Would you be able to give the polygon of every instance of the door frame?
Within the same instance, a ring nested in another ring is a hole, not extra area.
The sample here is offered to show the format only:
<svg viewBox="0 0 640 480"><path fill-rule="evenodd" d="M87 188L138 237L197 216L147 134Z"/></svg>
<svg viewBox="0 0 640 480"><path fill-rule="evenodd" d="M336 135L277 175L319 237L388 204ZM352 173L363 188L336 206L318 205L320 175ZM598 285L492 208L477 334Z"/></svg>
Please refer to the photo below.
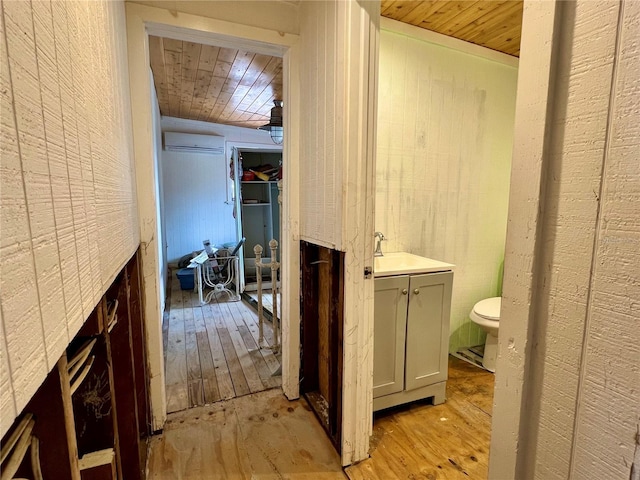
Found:
<svg viewBox="0 0 640 480"><path fill-rule="evenodd" d="M234 189L235 195L233 199L236 216L235 221L238 242L242 237L242 231L243 215L242 206L237 192L240 192L242 179L240 177L238 170L239 165L237 160L238 156L241 152L272 153L278 153L283 154L283 150L282 146L274 144L273 146L266 145L260 146L253 144L238 142L230 142L229 144L234 164ZM245 265L244 264L245 256L251 255L251 250L245 255L245 246L239 250L239 270L238 274L240 281L240 294L245 291L246 284L244 274ZM264 252L263 257L269 252L268 244L263 245ZM278 234L278 239L282 236ZM279 252L281 257L282 251ZM277 245L281 248L281 244ZM282 219L282 213L280 220Z"/></svg>
<svg viewBox="0 0 640 480"><path fill-rule="evenodd" d="M152 127L152 93L149 78L149 34L211 45L236 48L283 58L284 127L286 132L283 147L283 162L284 168L282 216L283 233L281 247L282 303L283 332L282 345L282 390L289 399L299 398L299 321L299 257L298 222L299 212L297 202L292 200L298 198L298 159L299 131L297 127L299 117L299 88L295 80L298 76L298 36L255 27L182 13L176 15L168 10L136 4L126 3L126 10L130 84L138 211L141 238L147 345L153 430L161 430L166 419L166 403L159 281L158 242L155 234L159 220L156 211L157 199L154 185L155 173Z"/></svg>

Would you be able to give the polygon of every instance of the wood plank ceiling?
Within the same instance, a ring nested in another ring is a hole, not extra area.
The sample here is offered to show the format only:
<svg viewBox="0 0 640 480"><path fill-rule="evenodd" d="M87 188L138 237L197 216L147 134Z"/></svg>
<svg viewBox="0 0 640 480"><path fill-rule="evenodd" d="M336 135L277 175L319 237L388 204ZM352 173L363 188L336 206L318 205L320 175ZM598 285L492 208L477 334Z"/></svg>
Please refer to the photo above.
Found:
<svg viewBox="0 0 640 480"><path fill-rule="evenodd" d="M256 128L269 122L273 100L282 99L282 58L154 36L149 36L150 59L160 110L162 115L251 128ZM519 56L523 0L381 0L381 11L382 16L476 44L514 56Z"/></svg>
<svg viewBox="0 0 640 480"><path fill-rule="evenodd" d="M252 128L256 128L269 122L273 101L282 99L282 59L265 55L154 36L149 36L150 61L161 115Z"/></svg>
<svg viewBox="0 0 640 480"><path fill-rule="evenodd" d="M509 0L505 1L487 0L476 1L472 0L432 0L428 1L418 0L381 0L381 12L382 16L476 44L514 56L519 56L523 5L523 0Z"/></svg>

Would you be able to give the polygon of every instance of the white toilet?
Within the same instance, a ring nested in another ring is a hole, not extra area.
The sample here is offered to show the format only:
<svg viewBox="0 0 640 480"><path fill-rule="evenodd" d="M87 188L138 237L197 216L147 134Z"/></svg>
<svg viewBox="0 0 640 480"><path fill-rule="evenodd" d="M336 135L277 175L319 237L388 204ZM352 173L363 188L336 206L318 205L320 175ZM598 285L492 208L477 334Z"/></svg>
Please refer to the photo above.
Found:
<svg viewBox="0 0 640 480"><path fill-rule="evenodd" d="M500 319L501 297L494 297L479 301L474 306L469 316L471 320L482 328L487 334L485 345L483 360L483 366L491 372L495 372L495 368L497 353L499 323Z"/></svg>

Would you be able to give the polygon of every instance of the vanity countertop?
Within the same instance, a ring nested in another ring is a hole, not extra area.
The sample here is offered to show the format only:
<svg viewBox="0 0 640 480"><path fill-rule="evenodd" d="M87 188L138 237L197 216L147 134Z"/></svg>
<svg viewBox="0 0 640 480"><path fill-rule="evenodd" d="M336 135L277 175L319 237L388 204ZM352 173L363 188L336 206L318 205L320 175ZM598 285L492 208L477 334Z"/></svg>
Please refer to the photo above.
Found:
<svg viewBox="0 0 640 480"><path fill-rule="evenodd" d="M374 277L381 277L412 274L429 273L444 271L452 271L455 265L412 254L405 252L393 252L391 253L386 253L381 257L374 257Z"/></svg>

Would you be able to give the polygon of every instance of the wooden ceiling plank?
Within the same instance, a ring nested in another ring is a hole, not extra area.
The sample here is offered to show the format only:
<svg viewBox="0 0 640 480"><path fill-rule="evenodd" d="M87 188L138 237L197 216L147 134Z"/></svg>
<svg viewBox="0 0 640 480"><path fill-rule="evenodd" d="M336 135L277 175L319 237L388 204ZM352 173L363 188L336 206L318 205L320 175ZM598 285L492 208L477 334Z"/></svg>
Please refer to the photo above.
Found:
<svg viewBox="0 0 640 480"><path fill-rule="evenodd" d="M267 120L270 119L270 112L274 105L273 101L281 98L276 98L276 96L270 88L268 88L257 98L248 110L264 116Z"/></svg>
<svg viewBox="0 0 640 480"><path fill-rule="evenodd" d="M206 96L199 119L206 119L210 117L212 111L216 104L219 95L222 89L224 83L224 79L219 77L213 77L208 89Z"/></svg>
<svg viewBox="0 0 640 480"><path fill-rule="evenodd" d="M403 22L406 22L416 26L422 26L424 22L428 22L431 17L437 14L440 9L447 8L448 0L436 0L434 1L423 2L421 7L414 10Z"/></svg>
<svg viewBox="0 0 640 480"><path fill-rule="evenodd" d="M444 24L437 26L438 32L446 35L450 35L454 32L462 28L475 20L477 20L490 11L496 8L500 8L506 1L495 2L493 1L481 0L470 4L469 4L466 9L454 18L450 19Z"/></svg>
<svg viewBox="0 0 640 480"><path fill-rule="evenodd" d="M200 60L200 56L202 45L197 43L184 41L183 45L181 66L182 70L181 100L180 102L181 116L189 117L192 108L197 72L197 68Z"/></svg>
<svg viewBox="0 0 640 480"><path fill-rule="evenodd" d="M194 119L198 119L204 104L209 86L213 77L212 72L208 71L198 70L194 87L192 103L189 115L190 118Z"/></svg>
<svg viewBox="0 0 640 480"><path fill-rule="evenodd" d="M452 33L452 34L458 38L464 38L473 37L479 31L493 28L499 25L505 18L510 16L513 12L521 12L523 3L519 0L511 0L489 11L466 26Z"/></svg>
<svg viewBox="0 0 640 480"><path fill-rule="evenodd" d="M164 59L164 54L162 38L155 36L149 36L149 48L150 62L154 80L154 85L156 89L156 94L161 115L165 115L168 114L169 108L167 84Z"/></svg>
<svg viewBox="0 0 640 480"><path fill-rule="evenodd" d="M165 53L168 52L174 52L180 54L182 53L183 43L181 40L177 40L169 38L163 38L163 43L165 51Z"/></svg>
<svg viewBox="0 0 640 480"><path fill-rule="evenodd" d="M251 88L249 86L245 86L239 85L231 97L223 110L220 115L220 120L225 121L230 120L238 115L237 108Z"/></svg>
<svg viewBox="0 0 640 480"><path fill-rule="evenodd" d="M432 9L435 5L439 4L441 0L431 0L427 1L418 1L398 2L389 14L390 18L407 23L414 24L418 19L422 19L424 14Z"/></svg>
<svg viewBox="0 0 640 480"><path fill-rule="evenodd" d="M410 1L406 0L382 0L381 5L381 16L393 16L397 17L405 14L409 12L413 9L417 7L420 2L413 0Z"/></svg>
<svg viewBox="0 0 640 480"><path fill-rule="evenodd" d="M169 98L169 115L173 117L180 115L180 87L182 72L180 66L180 58L181 54L171 50L167 50L166 42L162 41L165 47L164 49L165 71L167 75L167 94Z"/></svg>
<svg viewBox="0 0 640 480"><path fill-rule="evenodd" d="M427 18L420 22L420 26L433 31L439 32L442 26L454 18L459 15L469 7L474 4L470 1L466 1L449 1L440 7Z"/></svg>
<svg viewBox="0 0 640 480"><path fill-rule="evenodd" d="M232 66L232 63L222 60L218 59L214 68L214 72L213 73L215 77L225 78L225 80L228 76Z"/></svg>
<svg viewBox="0 0 640 480"><path fill-rule="evenodd" d="M515 11L510 14L509 17L505 17L498 21L496 20L490 23L487 23L466 37L472 42L480 44L502 35L510 29L519 25L519 18L521 18L521 12Z"/></svg>
<svg viewBox="0 0 640 480"><path fill-rule="evenodd" d="M268 65L271 57L266 55L262 55L256 54L247 69L240 82L240 85L246 86L250 86L254 84L263 72Z"/></svg>
<svg viewBox="0 0 640 480"><path fill-rule="evenodd" d="M491 38L481 44L485 47L511 54L511 55L515 55L519 52L521 36L521 29L519 25L515 25L500 35Z"/></svg>
<svg viewBox="0 0 640 480"><path fill-rule="evenodd" d="M192 42L184 42L182 56L182 64L183 72L192 72L193 79L195 79L195 72L197 72L198 66L200 61L200 57L202 46L203 45ZM191 77L183 74L183 78L191 79Z"/></svg>
<svg viewBox="0 0 640 480"><path fill-rule="evenodd" d="M219 51L218 58L219 61L221 61L229 63L233 63L238 52L238 49L226 48L221 47Z"/></svg>
<svg viewBox="0 0 640 480"><path fill-rule="evenodd" d="M207 45L202 45L199 62L197 68L198 71L202 71L213 72L217 60L220 47L211 46Z"/></svg>

